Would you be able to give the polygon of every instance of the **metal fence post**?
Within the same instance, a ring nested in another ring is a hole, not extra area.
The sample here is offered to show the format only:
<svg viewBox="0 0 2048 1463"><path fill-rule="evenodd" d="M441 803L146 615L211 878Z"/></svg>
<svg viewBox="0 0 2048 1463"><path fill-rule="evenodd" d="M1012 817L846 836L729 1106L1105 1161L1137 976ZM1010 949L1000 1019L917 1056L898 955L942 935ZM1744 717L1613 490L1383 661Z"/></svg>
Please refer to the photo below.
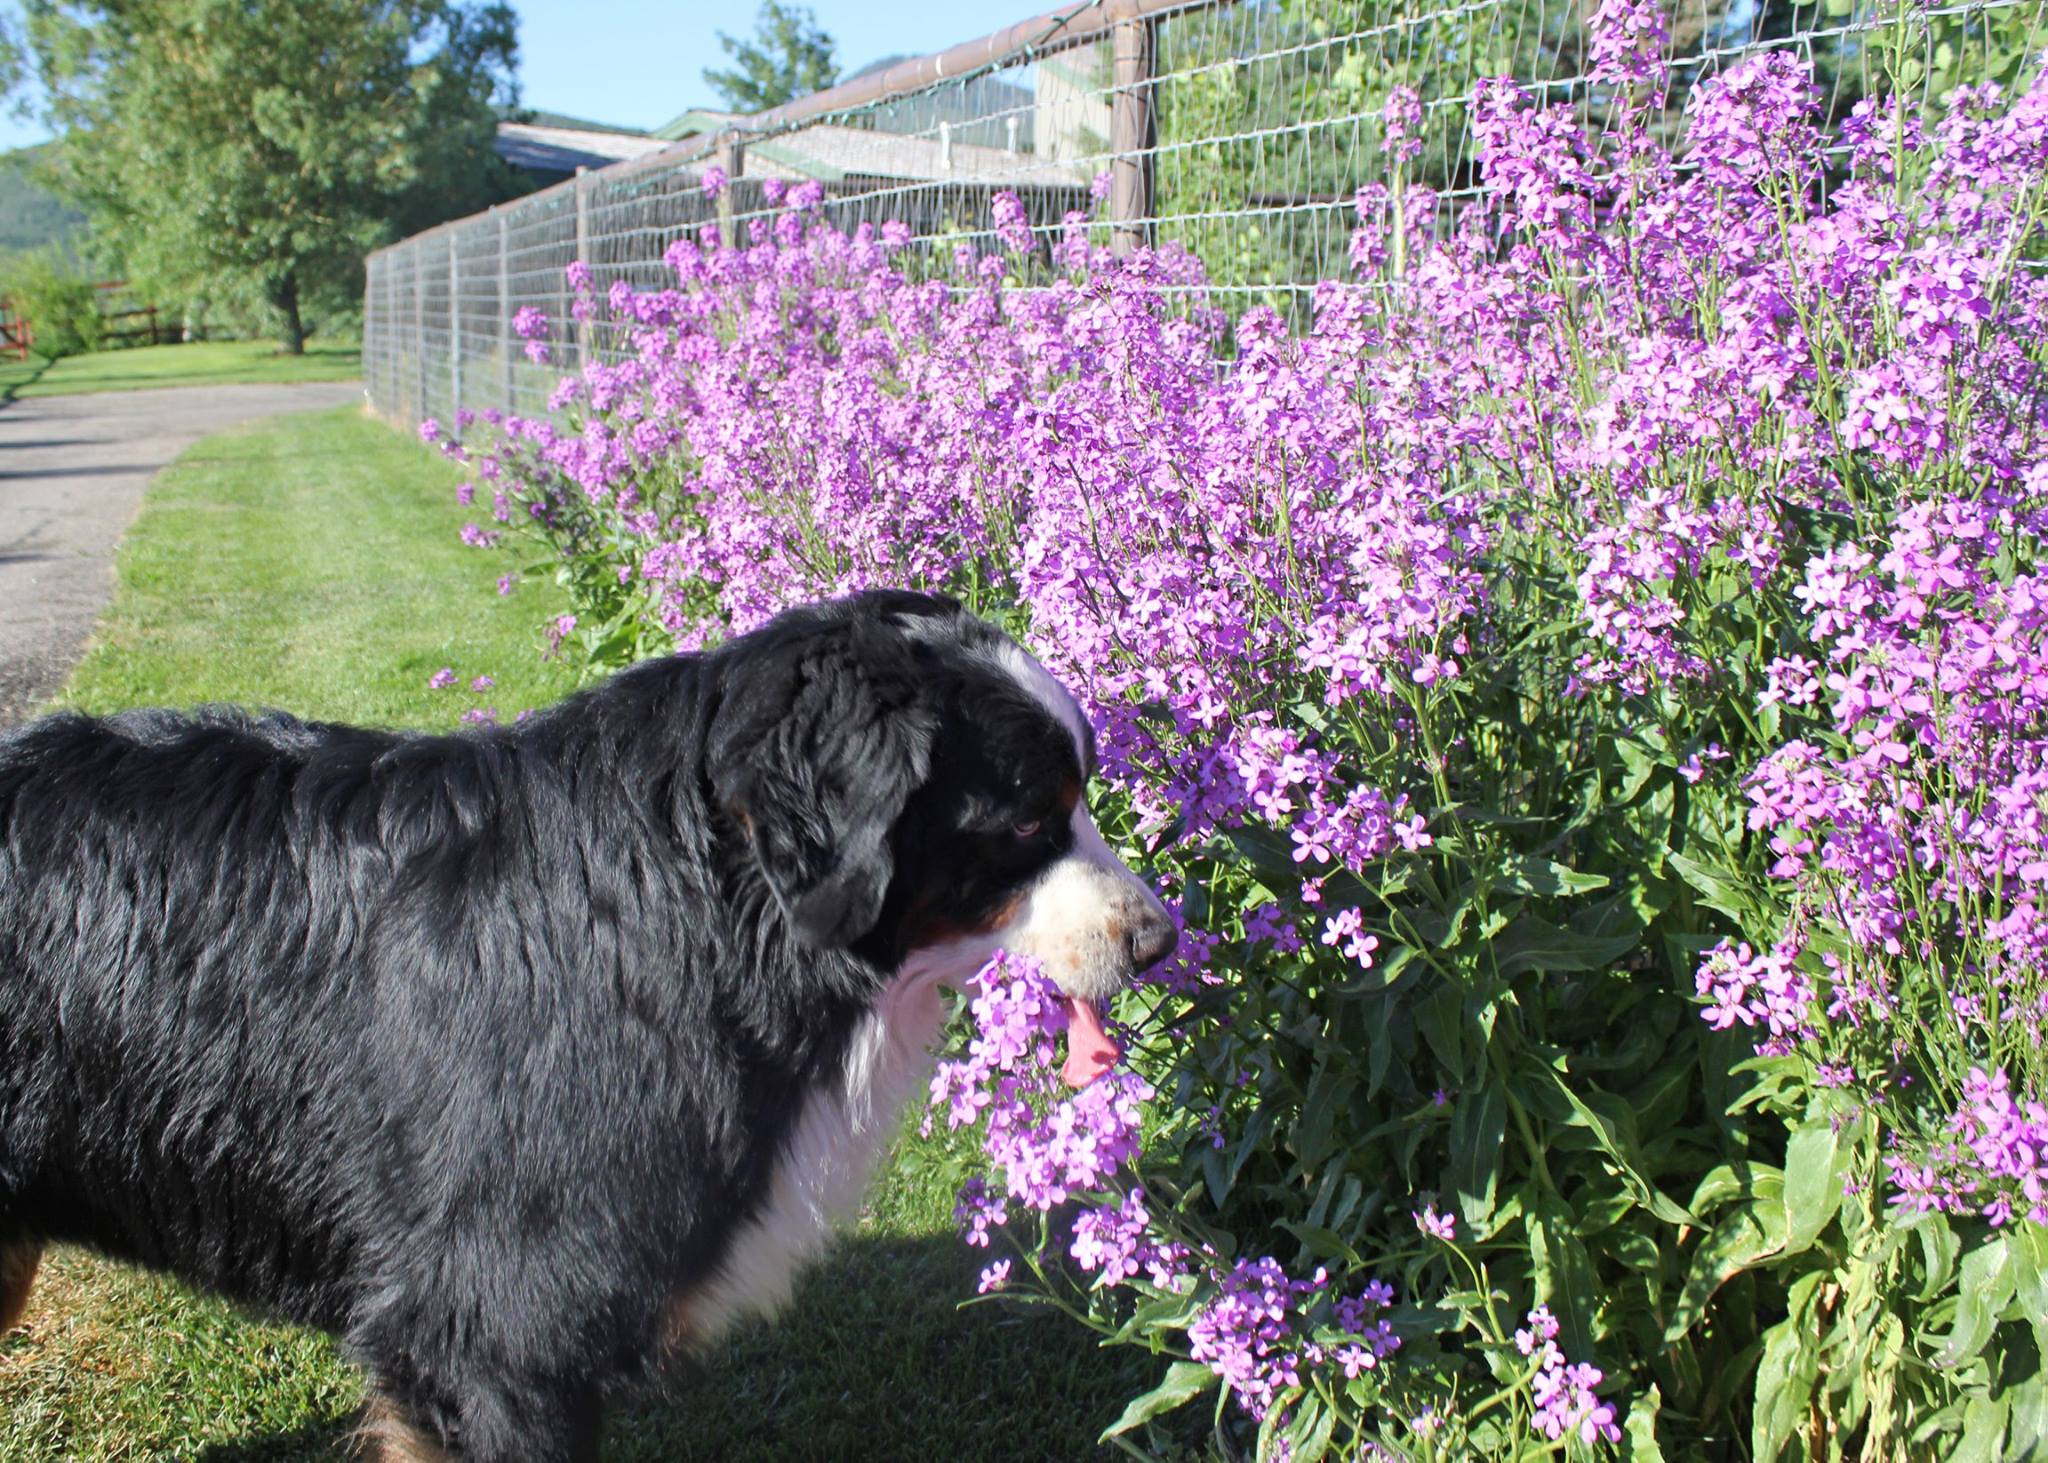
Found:
<svg viewBox="0 0 2048 1463"><path fill-rule="evenodd" d="M366 395L370 398L373 410L377 408L377 336L381 321L378 299L383 257L381 253L372 253L366 257L363 305L362 359Z"/></svg>
<svg viewBox="0 0 2048 1463"><path fill-rule="evenodd" d="M574 193L575 205L575 260L588 264L588 199L590 176L584 168L578 167L575 179ZM579 368L587 363L589 354L589 329L586 321L577 321L574 326L575 358Z"/></svg>
<svg viewBox="0 0 2048 1463"><path fill-rule="evenodd" d="M412 280L413 315L413 336L415 391L414 410L409 414L416 420L424 416L427 391L426 374L427 370L424 331L424 271L419 256L423 251L417 244L407 250Z"/></svg>
<svg viewBox="0 0 2048 1463"><path fill-rule="evenodd" d="M1151 214L1152 176L1152 109L1151 82L1155 41L1154 22L1137 16L1117 20L1112 33L1113 81L1111 128L1112 170L1111 209L1113 254L1123 258L1145 241L1146 223Z"/></svg>
<svg viewBox="0 0 2048 1463"><path fill-rule="evenodd" d="M460 292L460 257L458 245L458 230L451 229L448 236L449 286L450 382L451 389L450 418L461 410L463 401L463 346Z"/></svg>
<svg viewBox="0 0 2048 1463"><path fill-rule="evenodd" d="M500 372L499 406L508 411L513 410L513 356L508 279L508 228L506 214L502 209L495 209L497 229L497 291L496 336L499 348Z"/></svg>

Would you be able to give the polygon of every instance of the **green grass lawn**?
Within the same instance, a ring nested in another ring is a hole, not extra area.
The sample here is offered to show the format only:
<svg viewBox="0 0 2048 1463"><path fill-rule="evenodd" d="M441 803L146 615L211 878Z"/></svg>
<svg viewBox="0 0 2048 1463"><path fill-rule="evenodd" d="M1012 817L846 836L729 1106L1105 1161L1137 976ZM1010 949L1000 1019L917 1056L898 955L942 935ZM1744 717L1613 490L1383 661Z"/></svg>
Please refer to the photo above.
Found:
<svg viewBox="0 0 2048 1463"><path fill-rule="evenodd" d="M361 375L360 348L352 344L309 344L303 356L288 356L270 341L229 341L154 346L102 351L50 360L37 356L26 362L0 361L0 401L31 397L182 386L351 380Z"/></svg>
<svg viewBox="0 0 2048 1463"><path fill-rule="evenodd" d="M491 590L502 564L457 542L456 473L423 447L348 410L281 419L199 443L156 481L119 554L117 598L61 701L87 710L225 700L392 725L450 728L465 707L487 701L508 715L566 690L567 672L538 658L536 624L554 608L551 585L527 584L502 599ZM612 1463L670 1460L1033 1460L1089 1458L1097 1433L1157 1377L1157 1364L1125 1351L1097 1352L1085 1333L1048 1313L987 1304L960 1309L981 1260L951 1234L951 1196L935 1151L906 1133L855 1227L778 1322L743 1328L710 1360L660 1393L626 1401L615 1413L606 1458ZM0 1343L0 1459L23 1463L51 1460L276 1460L345 1458L360 1381L324 1337L259 1321L173 1284L69 1249L49 1256L23 1328ZM440 666L497 678L488 694L427 688Z"/></svg>

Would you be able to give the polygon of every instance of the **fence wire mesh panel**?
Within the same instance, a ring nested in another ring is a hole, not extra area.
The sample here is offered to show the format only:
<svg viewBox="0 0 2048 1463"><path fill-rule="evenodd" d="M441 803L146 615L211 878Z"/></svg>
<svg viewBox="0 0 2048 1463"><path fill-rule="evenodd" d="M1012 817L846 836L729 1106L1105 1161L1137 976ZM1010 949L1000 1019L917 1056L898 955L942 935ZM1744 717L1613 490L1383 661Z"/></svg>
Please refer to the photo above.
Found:
<svg viewBox="0 0 2048 1463"><path fill-rule="evenodd" d="M783 190L809 182L822 186L826 216L841 228L896 222L932 251L989 242L994 195L1013 192L1048 242L1073 210L1093 210L1094 228L1118 246L1178 243L1202 258L1215 300L1229 309L1267 302L1299 318L1316 281L1343 276L1360 189L1428 187L1449 208L1481 187L1469 110L1476 81L1504 75L1602 127L1618 98L1588 79L1587 0L1100 0L1029 20L988 38L751 118L693 113L675 145L401 242L371 257L366 291L365 370L375 408L395 420L450 416L459 408L541 411L559 369L619 348L600 322L569 324L568 264L582 260L601 295L617 280L645 290L670 282L664 252L708 227L739 240L771 228ZM1698 81L1760 51L1790 50L1811 64L1832 123L1878 86L1882 51L1922 96L1938 100L1961 82L2010 81L2048 41L2047 0L1987 0L1909 8L1911 48L1898 52L1902 0L1679 0L1666 11L1669 86L1653 104L1653 127L1672 139ZM1384 106L1400 85L1421 96L1423 152L1397 165L1385 147ZM528 309L556 324L551 359L536 364L513 322ZM716 200L703 187L713 167L730 179Z"/></svg>

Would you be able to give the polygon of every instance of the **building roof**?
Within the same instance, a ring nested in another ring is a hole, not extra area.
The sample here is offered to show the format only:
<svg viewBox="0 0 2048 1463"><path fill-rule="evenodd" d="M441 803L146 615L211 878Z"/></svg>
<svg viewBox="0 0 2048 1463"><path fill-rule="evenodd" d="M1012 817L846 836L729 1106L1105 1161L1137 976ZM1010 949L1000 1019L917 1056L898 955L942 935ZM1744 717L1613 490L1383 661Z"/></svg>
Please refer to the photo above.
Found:
<svg viewBox="0 0 2048 1463"><path fill-rule="evenodd" d="M664 125L655 129L653 135L666 140L679 140L709 132L716 132L741 120L748 114L712 109L692 108Z"/></svg>
<svg viewBox="0 0 2048 1463"><path fill-rule="evenodd" d="M918 136L821 122L795 131L745 141L743 177L836 183L854 177L1037 187L1084 187L1090 180L1082 169L1025 151L952 140L936 126ZM658 130L656 136L677 141L714 134L745 120L745 114L694 108ZM1028 120L1020 119L1023 141L1031 136Z"/></svg>
<svg viewBox="0 0 2048 1463"><path fill-rule="evenodd" d="M595 168L644 155L666 145L661 138L634 133L553 126L536 123L499 122L494 151L513 165L537 172L573 173L580 168Z"/></svg>
<svg viewBox="0 0 2048 1463"><path fill-rule="evenodd" d="M1084 171L1070 164L1048 160L1033 152L952 141L940 136L915 136L826 124L747 143L745 174L811 178L831 184L852 176L1029 187L1085 187L1090 180ZM756 170L755 158L768 165Z"/></svg>

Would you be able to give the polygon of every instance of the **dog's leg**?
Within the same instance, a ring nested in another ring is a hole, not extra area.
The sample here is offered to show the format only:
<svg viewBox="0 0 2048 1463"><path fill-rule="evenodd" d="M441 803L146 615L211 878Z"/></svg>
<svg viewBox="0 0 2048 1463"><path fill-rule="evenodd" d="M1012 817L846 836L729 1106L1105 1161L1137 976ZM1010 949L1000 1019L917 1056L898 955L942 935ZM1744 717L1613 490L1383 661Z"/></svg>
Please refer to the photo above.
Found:
<svg viewBox="0 0 2048 1463"><path fill-rule="evenodd" d="M4 1335L18 1323L24 1311L38 1269L42 1248L40 1241L20 1239L0 1243L0 1335Z"/></svg>
<svg viewBox="0 0 2048 1463"><path fill-rule="evenodd" d="M362 1422L356 1434L358 1450L365 1463L452 1463L450 1456L409 1422L398 1405L383 1394L373 1391L366 1400Z"/></svg>
<svg viewBox="0 0 2048 1463"><path fill-rule="evenodd" d="M465 1437L472 1429L480 1435L474 1449L466 1445L459 1454L450 1454L407 1417L404 1407L383 1393L373 1390L366 1402L362 1422L356 1434L358 1451L365 1463L464 1463L473 1457L481 1463L521 1463L530 1459L560 1460L564 1463L595 1463L600 1448L599 1412L593 1399L581 1402L565 1398L561 1410L547 1409L525 1419L519 1431L509 1432L502 1424L507 1420L486 1410L473 1427L465 1422Z"/></svg>

